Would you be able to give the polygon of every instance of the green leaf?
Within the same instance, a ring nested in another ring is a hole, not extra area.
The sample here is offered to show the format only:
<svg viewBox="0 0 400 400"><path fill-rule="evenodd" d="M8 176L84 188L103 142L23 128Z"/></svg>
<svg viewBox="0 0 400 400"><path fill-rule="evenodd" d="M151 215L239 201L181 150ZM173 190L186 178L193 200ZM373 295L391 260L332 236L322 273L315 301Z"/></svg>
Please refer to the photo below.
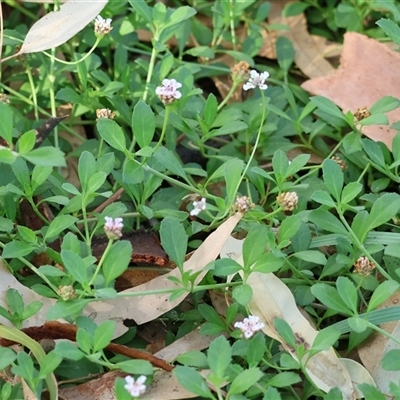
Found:
<svg viewBox="0 0 400 400"><path fill-rule="evenodd" d="M273 170L277 181L278 182L278 186L280 186L287 177L289 173L287 173L289 165L289 161L285 153L281 150L277 150L274 154L272 161Z"/></svg>
<svg viewBox="0 0 400 400"><path fill-rule="evenodd" d="M11 312L18 314L20 316L22 315L24 308L24 303L23 299L21 295L16 289L11 288L9 289L8 289L6 293L7 303Z"/></svg>
<svg viewBox="0 0 400 400"><path fill-rule="evenodd" d="M359 390L364 394L366 400L385 400L388 398L384 395L383 395L381 391L375 387L369 384L365 383L360 383L357 385Z"/></svg>
<svg viewBox="0 0 400 400"><path fill-rule="evenodd" d="M327 206L331 208L333 208L335 207L335 203L332 198L326 191L322 190L318 190L311 194L311 200L315 201L319 203Z"/></svg>
<svg viewBox="0 0 400 400"><path fill-rule="evenodd" d="M40 379L44 379L46 375L47 375L53 372L59 365L63 360L63 358L53 350L47 354L46 355L41 366L40 371L39 377Z"/></svg>
<svg viewBox="0 0 400 400"><path fill-rule="evenodd" d="M107 253L104 260L102 269L105 282L106 286L123 273L128 267L131 260L132 254L132 246L130 242L125 240L121 240L123 241L118 241L113 244Z"/></svg>
<svg viewBox="0 0 400 400"><path fill-rule="evenodd" d="M57 236L62 232L74 224L79 219L69 215L57 215L59 216L55 217L48 227L46 233L44 237L44 240Z"/></svg>
<svg viewBox="0 0 400 400"><path fill-rule="evenodd" d="M17 357L17 355L12 349L0 346L0 370L4 369L12 363L14 362Z"/></svg>
<svg viewBox="0 0 400 400"><path fill-rule="evenodd" d="M63 259L64 266L68 273L77 281L82 284L88 282L88 274L86 266L83 260L80 256L69 250L62 250L61 255L62 261Z"/></svg>
<svg viewBox="0 0 400 400"><path fill-rule="evenodd" d="M116 322L112 320L107 320L97 327L94 334L93 341L93 352L97 352L105 348L111 341L113 337L116 325Z"/></svg>
<svg viewBox="0 0 400 400"><path fill-rule="evenodd" d="M287 17L296 16L304 12L307 8L311 6L311 4L305 3L298 1L297 1L286 4L282 12L282 16Z"/></svg>
<svg viewBox="0 0 400 400"><path fill-rule="evenodd" d="M285 243L285 241L290 240L297 232L300 228L301 224L301 218L297 215L293 215L284 219L281 224L279 228L279 243Z"/></svg>
<svg viewBox="0 0 400 400"><path fill-rule="evenodd" d="M365 242L364 241L368 234L367 223L369 219L369 215L367 211L364 210L357 213L353 220L351 227L354 233L361 242Z"/></svg>
<svg viewBox="0 0 400 400"><path fill-rule="evenodd" d="M115 121L109 119L103 118L97 119L97 128L100 135L110 146L122 152L126 152L126 141L125 136L121 128Z"/></svg>
<svg viewBox="0 0 400 400"><path fill-rule="evenodd" d="M187 176L181 164L176 157L171 151L164 147L160 147L154 154L154 158L163 166L169 171L176 175L181 177L187 179Z"/></svg>
<svg viewBox="0 0 400 400"><path fill-rule="evenodd" d="M145 0L129 0L129 2L132 7L140 17L150 24L150 28L152 25L152 18L151 9L147 4Z"/></svg>
<svg viewBox="0 0 400 400"><path fill-rule="evenodd" d="M262 400L282 400L281 396L277 389L274 389L276 388L270 386L267 389ZM341 398L340 400L342 400Z"/></svg>
<svg viewBox="0 0 400 400"><path fill-rule="evenodd" d="M294 334L291 327L290 326L285 320L278 318L274 318L273 322L279 334L286 343L293 348L297 347L296 346L296 343Z"/></svg>
<svg viewBox="0 0 400 400"><path fill-rule="evenodd" d="M175 218L171 217L166 217L161 223L160 229L160 233L161 243L163 248L170 258L170 259L174 261L179 268L182 269L187 249L188 238L184 228L182 224Z"/></svg>
<svg viewBox="0 0 400 400"><path fill-rule="evenodd" d="M0 163L9 164L13 164L17 158L17 155L13 153L11 149L6 148L4 149L0 149Z"/></svg>
<svg viewBox="0 0 400 400"><path fill-rule="evenodd" d="M260 380L263 375L260 369L256 367L253 367L243 371L235 378L231 384L228 392L228 396L235 394L242 393L246 391L256 384L257 381Z"/></svg>
<svg viewBox="0 0 400 400"><path fill-rule="evenodd" d="M1 123L0 126L0 137L1 137L10 145L12 144L13 130L13 109L8 105L2 102L1 101L0 106Z"/></svg>
<svg viewBox="0 0 400 400"><path fill-rule="evenodd" d="M178 379L179 383L187 390L199 396L211 399L214 399L214 397L207 385L206 381L202 377L197 371L189 367L183 366L176 366L173 371L174 376Z"/></svg>
<svg viewBox="0 0 400 400"><path fill-rule="evenodd" d="M24 133L19 139L17 145L18 143L18 151L20 155L25 154L32 150L34 148L36 140L36 134L35 130L31 130L29 131Z"/></svg>
<svg viewBox="0 0 400 400"><path fill-rule="evenodd" d="M394 350L389 350L384 356L382 360L382 368L389 371L396 371L400 370L400 366L399 362L400 356L400 349L392 349Z"/></svg>
<svg viewBox="0 0 400 400"><path fill-rule="evenodd" d="M15 175L15 176L25 192L31 192L30 183L30 175L29 170L26 163L23 159L19 158L14 162L14 163L11 168Z"/></svg>
<svg viewBox="0 0 400 400"><path fill-rule="evenodd" d="M356 289L352 281L346 277L340 276L337 280L336 285L337 291L339 295L348 308L351 309L354 315L357 315L358 305L358 297Z"/></svg>
<svg viewBox="0 0 400 400"><path fill-rule="evenodd" d="M347 319L348 325L349 325L351 330L359 334L367 330L369 326L368 325L368 321L367 321L364 319L357 317L352 317Z"/></svg>
<svg viewBox="0 0 400 400"><path fill-rule="evenodd" d="M57 148L51 147L41 147L31 151L28 153L22 155L23 158L36 165L55 167L62 167L66 166L65 158L63 152Z"/></svg>
<svg viewBox="0 0 400 400"><path fill-rule="evenodd" d="M385 223L391 219L396 216L399 211L400 207L400 196L395 193L386 193L380 197L376 200L372 206L368 220L366 230L369 231Z"/></svg>
<svg viewBox="0 0 400 400"><path fill-rule="evenodd" d="M43 307L43 303L39 301L33 301L26 306L22 313L21 318L23 320L27 319L34 315L35 314Z"/></svg>
<svg viewBox="0 0 400 400"><path fill-rule="evenodd" d="M325 97L321 96L312 96L314 97L310 97L310 100L321 110L332 116L340 119L344 121L346 121L346 119L342 112L332 101Z"/></svg>
<svg viewBox="0 0 400 400"><path fill-rule="evenodd" d="M232 295L233 299L239 304L243 306L245 306L249 303L252 298L253 294L253 290L252 289L249 285L245 284L241 284L240 286L237 286L233 288Z"/></svg>
<svg viewBox="0 0 400 400"><path fill-rule="evenodd" d="M304 261L314 263L320 265L325 265L327 260L326 259L325 255L319 251L309 250L304 250L306 251L302 251L294 253L293 256Z"/></svg>
<svg viewBox="0 0 400 400"><path fill-rule="evenodd" d="M225 330L225 325L218 313L216 312L214 308L206 304L199 304L198 309L198 310L201 315L205 320L221 327Z"/></svg>
<svg viewBox="0 0 400 400"><path fill-rule="evenodd" d="M352 315L352 313L339 295L336 289L326 284L322 283L317 283L311 287L311 293L322 303L335 311L341 313L345 315Z"/></svg>
<svg viewBox="0 0 400 400"><path fill-rule="evenodd" d="M387 19L381 18L381 19L376 22L376 23L386 34L392 41L399 45L400 45L400 29L398 25L393 21L389 19Z"/></svg>
<svg viewBox="0 0 400 400"><path fill-rule="evenodd" d="M377 125L387 125L389 124L389 120L387 116L384 114L374 114L357 122L357 124L362 125L360 126Z"/></svg>
<svg viewBox="0 0 400 400"><path fill-rule="evenodd" d="M89 179L87 184L86 191L87 194L94 194L104 183L107 177L106 173L102 171L101 171L94 173Z"/></svg>
<svg viewBox="0 0 400 400"><path fill-rule="evenodd" d="M78 168L78 172L79 178L83 191L87 191L87 186L90 178L95 174L96 170L96 161L92 153L88 151L83 151L80 156L79 161Z"/></svg>
<svg viewBox="0 0 400 400"><path fill-rule="evenodd" d="M356 182L351 182L344 187L342 192L341 203L344 204L350 203L361 191L363 187L362 183Z"/></svg>
<svg viewBox="0 0 400 400"><path fill-rule="evenodd" d="M219 336L218 338L213 340L210 345L207 354L207 358L208 364L213 373L220 379L224 379L227 369L232 361L232 350L228 341L224 336Z"/></svg>
<svg viewBox="0 0 400 400"><path fill-rule="evenodd" d="M194 8L187 6L180 6L170 15L168 23L166 24L164 28L174 25L178 24L189 18L190 18L196 14L197 12Z"/></svg>
<svg viewBox="0 0 400 400"><path fill-rule="evenodd" d="M145 375L151 375L153 374L153 370L152 366L150 362L145 360L126 360L128 361L123 361L116 363L116 367L117 366L123 371L130 374Z"/></svg>
<svg viewBox="0 0 400 400"><path fill-rule="evenodd" d="M385 281L383 282L375 289L373 294L369 301L368 306L367 312L368 312L376 308L383 303L399 288L400 284L398 282L391 280L393 281Z"/></svg>
<svg viewBox="0 0 400 400"><path fill-rule="evenodd" d="M141 148L142 148L150 144L153 138L155 130L155 117L151 107L141 100L135 105L132 116L132 121L131 125L134 137Z"/></svg>
<svg viewBox="0 0 400 400"><path fill-rule="evenodd" d="M196 367L205 369L209 367L208 364L207 359L205 354L199 351L193 350L185 353L181 355L176 358L176 361L184 365Z"/></svg>
<svg viewBox="0 0 400 400"><path fill-rule="evenodd" d="M302 168L306 165L310 158L310 154L300 154L300 155L294 158L290 163L288 167L286 172L288 177L293 175L295 174Z"/></svg>
<svg viewBox="0 0 400 400"><path fill-rule="evenodd" d="M14 258L23 257L29 254L37 248L37 247L27 243L18 241L19 240L13 240L13 241L6 244L3 250L2 257L6 259L10 258Z"/></svg>
<svg viewBox="0 0 400 400"><path fill-rule="evenodd" d="M285 74L288 72L294 60L295 51L291 41L287 38L283 36L279 36L276 42L276 51L278 64Z"/></svg>
<svg viewBox="0 0 400 400"><path fill-rule="evenodd" d="M204 111L204 120L208 127L212 127L211 126L215 120L216 116L218 112L217 110L218 104L216 97L214 94L210 93L205 104Z"/></svg>
<svg viewBox="0 0 400 400"><path fill-rule="evenodd" d="M335 233L347 234L347 230L337 217L336 217L328 211L321 209L312 210L309 215L309 220L318 226L319 229L324 230Z"/></svg>
<svg viewBox="0 0 400 400"><path fill-rule="evenodd" d="M85 357L85 354L80 350L76 347L76 345L70 342L58 342L55 347L54 352L63 358L65 358L71 360L78 361Z"/></svg>
<svg viewBox="0 0 400 400"><path fill-rule="evenodd" d="M232 204L238 192L236 191L240 178L244 165L243 161L235 158L228 161L225 165L225 171L224 171L226 186L227 200L228 204Z"/></svg>
<svg viewBox="0 0 400 400"><path fill-rule="evenodd" d="M301 381L301 379L299 375L293 372L285 372L285 371L271 377L272 378L268 380L268 385L281 388L284 387L289 387Z"/></svg>
<svg viewBox="0 0 400 400"><path fill-rule="evenodd" d="M323 351L327 350L334 345L341 335L339 331L333 327L328 327L318 332L311 346L314 351Z"/></svg>
<svg viewBox="0 0 400 400"><path fill-rule="evenodd" d="M130 185L135 185L144 181L144 171L143 166L136 162L132 160L127 160L123 167L123 182Z"/></svg>
<svg viewBox="0 0 400 400"><path fill-rule="evenodd" d="M36 165L33 169L31 179L32 190L33 192L45 182L51 174L53 170L53 168L48 166L42 166Z"/></svg>
<svg viewBox="0 0 400 400"><path fill-rule="evenodd" d="M369 139L362 139L361 142L364 149L368 156L371 160L373 162L379 166L384 168L386 164L384 156L382 149L379 144Z"/></svg>
<svg viewBox="0 0 400 400"><path fill-rule="evenodd" d="M338 164L333 160L325 159L323 163L323 177L325 185L336 201L340 201L341 193L343 185L343 173Z"/></svg>
<svg viewBox="0 0 400 400"><path fill-rule="evenodd" d="M256 224L258 225L253 225L249 231L243 244L243 251L242 249L244 264L244 268L248 269L260 258L265 251L267 243L267 227L263 224Z"/></svg>

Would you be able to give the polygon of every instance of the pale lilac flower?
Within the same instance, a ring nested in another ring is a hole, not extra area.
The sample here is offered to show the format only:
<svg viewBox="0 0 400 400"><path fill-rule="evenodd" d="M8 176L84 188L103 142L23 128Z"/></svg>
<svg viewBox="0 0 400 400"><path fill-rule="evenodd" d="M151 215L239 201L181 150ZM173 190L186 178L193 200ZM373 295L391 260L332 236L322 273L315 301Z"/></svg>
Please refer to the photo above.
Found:
<svg viewBox="0 0 400 400"><path fill-rule="evenodd" d="M109 239L115 240L119 239L122 235L123 222L122 224L123 219L121 218L115 218L115 219L106 216L105 218L106 222L104 225L104 229L106 234Z"/></svg>
<svg viewBox="0 0 400 400"><path fill-rule="evenodd" d="M112 29L111 25L112 19L110 18L105 19L98 15L95 20L95 25L94 29L96 36L102 36L109 33Z"/></svg>
<svg viewBox="0 0 400 400"><path fill-rule="evenodd" d="M182 95L179 91L178 89L182 87L182 84L178 82L174 79L164 79L162 82L162 86L157 87L155 92L159 97L164 104L169 104L176 100L176 99L180 99Z"/></svg>
<svg viewBox="0 0 400 400"><path fill-rule="evenodd" d="M130 376L126 376L125 379L126 384L124 386L125 389L129 392L132 397L138 397L145 392L146 388L146 385L144 385L145 380L146 382L147 377L143 375L141 375L136 379L136 383L134 378Z"/></svg>
<svg viewBox="0 0 400 400"><path fill-rule="evenodd" d="M190 215L193 216L197 216L200 212L205 210L206 208L206 200L207 199L203 198L199 201L195 201L192 203L194 208L190 211Z"/></svg>
<svg viewBox="0 0 400 400"><path fill-rule="evenodd" d="M261 90L265 90L269 87L265 84L265 80L269 77L269 73L265 71L266 72L259 73L255 70L251 70L250 73L250 77L248 81L243 85L243 89L246 91L250 89L254 89L258 86Z"/></svg>
<svg viewBox="0 0 400 400"><path fill-rule="evenodd" d="M264 327L264 323L260 322L260 318L258 316L254 316L250 315L249 317L244 319L243 322L236 322L233 327L240 329L243 333L246 339L248 339L253 336L254 333L260 330Z"/></svg>

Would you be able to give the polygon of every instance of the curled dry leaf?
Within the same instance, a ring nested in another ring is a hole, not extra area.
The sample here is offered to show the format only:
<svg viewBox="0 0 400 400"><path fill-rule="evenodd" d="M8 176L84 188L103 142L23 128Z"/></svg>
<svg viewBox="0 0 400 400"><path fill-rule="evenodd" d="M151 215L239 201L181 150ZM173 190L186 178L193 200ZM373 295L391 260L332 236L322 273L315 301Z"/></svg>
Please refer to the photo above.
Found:
<svg viewBox="0 0 400 400"><path fill-rule="evenodd" d="M19 52L12 57L24 54L42 51L57 47L67 41L91 22L101 11L106 5L108 0L95 0L91 1L81 0L70 0L61 5L59 11L54 11L49 13L36 22L31 28L26 36L23 44Z"/></svg>
<svg viewBox="0 0 400 400"><path fill-rule="evenodd" d="M334 72L328 75L314 78L303 83L302 88L313 94L325 96L342 108L345 113L349 111L354 112L361 107L369 108L377 101L386 96L400 97L400 77L397 70L400 65L400 54L375 40L354 32L345 33L340 67ZM389 125L371 125L362 127L362 133L373 140L383 142L391 149L392 141L398 130L388 128L390 124L400 120L400 109L398 108L387 113Z"/></svg>
<svg viewBox="0 0 400 400"><path fill-rule="evenodd" d="M124 298L111 299L106 302L97 302L90 305L95 309L105 307L115 316L123 318L130 318L135 320L139 325L152 320L172 309L181 303L187 294L184 294L171 301L169 300L171 293L154 295L140 296L140 292L146 291L183 289L175 283L169 280L168 277L180 278L181 274L180 269L176 268L167 274L158 277L146 283L119 293L126 293L128 296ZM241 218L243 214L237 213L224 222L216 231L211 234L193 254L191 258L183 264L184 271L190 271L193 273L199 273L193 284L197 285L206 273L205 267L219 255L222 247ZM136 297L128 297L129 293L135 293Z"/></svg>
<svg viewBox="0 0 400 400"><path fill-rule="evenodd" d="M264 324L263 332L270 337L280 342L292 357L297 359L292 350L280 336L275 328L274 319L279 318L285 320L290 326L295 334L311 347L317 332L299 311L294 298L290 290L281 280L271 273L252 272L246 282L253 289L253 296L248 305L251 314L259 317ZM326 392L335 387L340 387L344 400L354 400L354 390L349 373L341 363L332 347L330 350L321 352L312 357L307 364L306 368L310 378L320 389ZM226 243L220 256L231 258L242 264L242 249L243 241L231 238Z"/></svg>

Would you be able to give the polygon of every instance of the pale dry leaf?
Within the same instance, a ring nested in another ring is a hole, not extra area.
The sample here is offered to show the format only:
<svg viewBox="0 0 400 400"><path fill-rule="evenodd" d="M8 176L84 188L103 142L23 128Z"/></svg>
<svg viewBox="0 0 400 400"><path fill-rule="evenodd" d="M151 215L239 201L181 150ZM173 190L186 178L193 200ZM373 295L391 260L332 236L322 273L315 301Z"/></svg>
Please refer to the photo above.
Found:
<svg viewBox="0 0 400 400"><path fill-rule="evenodd" d="M359 363L352 359L344 358L339 358L340 363L345 367L349 374L355 390L357 398L363 398L364 396L362 392L358 389L358 385L362 383L366 383L372 386L376 387L375 381L365 367Z"/></svg>
<svg viewBox="0 0 400 400"><path fill-rule="evenodd" d="M38 400L36 396L32 390L30 388L26 382L23 378L21 378L21 382L24 396L24 400Z"/></svg>
<svg viewBox="0 0 400 400"><path fill-rule="evenodd" d="M283 340L275 329L274 319L279 318L285 320L289 325L297 337L299 337L309 346L311 346L317 334L317 332L304 317L299 311L292 294L288 287L278 278L274 274L270 273L265 274L257 272L252 272L248 278L247 283L253 289L253 297L248 306L251 313L259 317L265 324L267 328L262 330L269 335L270 330L274 332L274 336L294 358L296 358L291 349ZM347 371L340 362L333 349L320 352L311 358L307 364L306 368L310 377L317 386L322 390L327 392L332 388L339 387L345 400L349 400L353 399L354 391L350 377Z"/></svg>
<svg viewBox="0 0 400 400"><path fill-rule="evenodd" d="M50 12L39 20L31 27L26 36L23 44L19 52L13 56L17 56L23 54L42 51L57 47L67 41L84 28L100 13L109 0L95 0L91 1L83 0L69 0L61 5L59 11Z"/></svg>
<svg viewBox="0 0 400 400"><path fill-rule="evenodd" d="M349 111L354 112L361 107L369 108L384 96L392 96L400 99L400 76L397 72L400 66L400 54L375 40L354 32L349 32L344 35L344 43L340 67L332 73L326 76L314 78L303 83L302 88L315 95L325 96L342 108L345 113ZM392 141L398 130L388 128L393 123L400 120L400 107L387 113L390 125L372 125L362 127L362 133L373 140L383 142L391 149Z"/></svg>
<svg viewBox="0 0 400 400"><path fill-rule="evenodd" d="M180 269L176 268L175 269L144 284L120 292L120 296L122 294L136 293L136 297L122 297L115 299L111 299L106 302L98 302L91 304L94 311L99 307L99 309L106 307L113 315L117 317L134 319L137 324L143 324L156 318L180 304L188 294L184 294L170 302L171 293L141 296L140 293L146 291L183 289L175 283L169 280L168 277L180 278L181 274ZM206 273L205 267L218 256L223 245L228 238L235 227L242 217L242 213L236 213L217 228L201 245L193 254L189 260L185 262L183 267L184 271L192 271L192 273L199 273L193 284L197 285Z"/></svg>
<svg viewBox="0 0 400 400"><path fill-rule="evenodd" d="M394 349L400 349L400 345L397 344L391 339L386 336L379 333L373 333L369 340L359 346L358 350L358 354L365 367L372 376L379 390L385 393L389 393L389 383L392 382L398 383L399 379L399 371L390 371L382 369L382 360L388 351ZM381 326L379 327L399 340L400 340L400 324L397 320L379 325ZM400 303L400 292L395 292L389 299L382 304L379 308L391 307Z"/></svg>
<svg viewBox="0 0 400 400"><path fill-rule="evenodd" d="M269 23L276 24L283 24L289 27L289 30L285 30L277 31L277 35L286 37L291 40L295 51L295 62L299 69L307 76L311 78L325 75L334 71L333 67L325 58L325 49L321 42L324 40L310 35L307 29L307 21L304 14L291 17L282 17L282 11L286 4L290 3L290 1L274 0L270 0L271 8L269 16ZM324 45L331 46L327 41ZM269 46L270 39L266 42Z"/></svg>

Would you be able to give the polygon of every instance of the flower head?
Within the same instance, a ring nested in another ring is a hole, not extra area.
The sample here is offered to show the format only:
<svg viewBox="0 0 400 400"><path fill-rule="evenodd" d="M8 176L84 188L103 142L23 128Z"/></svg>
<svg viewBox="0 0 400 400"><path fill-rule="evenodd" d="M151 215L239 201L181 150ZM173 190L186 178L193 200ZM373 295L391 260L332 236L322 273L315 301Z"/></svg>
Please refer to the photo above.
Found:
<svg viewBox="0 0 400 400"><path fill-rule="evenodd" d="M243 322L236 322L233 327L240 329L243 333L246 339L248 339L254 335L254 333L260 330L264 327L264 323L260 322L260 318L257 316L250 315L249 317L244 319Z"/></svg>
<svg viewBox="0 0 400 400"><path fill-rule="evenodd" d="M205 210L206 208L206 200L207 199L203 198L199 201L195 201L192 203L194 208L190 211L190 215L193 216L197 216L200 212Z"/></svg>
<svg viewBox="0 0 400 400"><path fill-rule="evenodd" d="M180 99L182 95L179 91L178 89L182 87L182 84L178 82L174 79L164 79L162 82L162 86L158 86L156 89L155 93L158 95L161 100L165 105L170 104L177 99Z"/></svg>
<svg viewBox="0 0 400 400"><path fill-rule="evenodd" d="M371 114L367 107L364 106L359 108L354 112L354 117L356 120L357 121L361 121L361 120L366 118L370 116L371 116Z"/></svg>
<svg viewBox="0 0 400 400"><path fill-rule="evenodd" d="M241 61L231 67L231 76L233 81L239 83L249 79L249 69L250 65L247 62Z"/></svg>
<svg viewBox="0 0 400 400"><path fill-rule="evenodd" d="M254 207L255 205L252 203L250 198L246 196L238 196L237 195L236 200L233 206L233 209L243 213L247 212L249 209Z"/></svg>
<svg viewBox="0 0 400 400"><path fill-rule="evenodd" d="M254 89L258 86L261 90L265 90L269 87L265 84L265 80L269 77L269 73L265 71L266 72L259 73L255 70L251 70L250 73L250 77L248 81L243 85L243 89L246 91L250 89Z"/></svg>
<svg viewBox="0 0 400 400"><path fill-rule="evenodd" d="M129 393L132 397L138 397L145 392L146 388L145 382L147 378L143 374L136 379L136 382L133 377L129 376L126 376L125 379L126 385L125 383L124 387Z"/></svg>
<svg viewBox="0 0 400 400"><path fill-rule="evenodd" d="M290 211L294 210L295 207L297 207L298 201L298 196L296 192L284 192L277 196L276 200L277 200L278 204L282 206L285 211Z"/></svg>
<svg viewBox="0 0 400 400"><path fill-rule="evenodd" d="M68 285L64 286L59 286L57 293L58 293L61 298L65 301L67 301L77 297L76 293L72 285Z"/></svg>
<svg viewBox="0 0 400 400"><path fill-rule="evenodd" d="M331 159L337 163L341 169L342 170L346 169L347 167L347 166L344 160L343 161L340 157L336 156L332 156Z"/></svg>
<svg viewBox="0 0 400 400"><path fill-rule="evenodd" d="M2 93L0 95L0 102L6 104L10 104L10 100L9 100L8 96Z"/></svg>
<svg viewBox="0 0 400 400"><path fill-rule="evenodd" d="M109 33L112 29L111 25L112 19L109 18L105 19L98 15L95 19L95 25L94 30L95 34L98 38L100 35L101 37Z"/></svg>
<svg viewBox="0 0 400 400"><path fill-rule="evenodd" d="M110 240L115 240L119 239L122 235L123 222L122 224L123 219L121 218L115 218L115 219L106 216L105 218L106 222L104 225L104 229L107 236Z"/></svg>
<svg viewBox="0 0 400 400"><path fill-rule="evenodd" d="M110 119L114 119L115 115L116 114L109 109L107 108L103 108L101 109L96 109L96 115L97 119L103 118Z"/></svg>
<svg viewBox="0 0 400 400"><path fill-rule="evenodd" d="M363 256L358 258L355 264L354 263L355 270L354 272L360 275L365 276L369 276L371 273L376 267L375 263L371 262L367 257Z"/></svg>

